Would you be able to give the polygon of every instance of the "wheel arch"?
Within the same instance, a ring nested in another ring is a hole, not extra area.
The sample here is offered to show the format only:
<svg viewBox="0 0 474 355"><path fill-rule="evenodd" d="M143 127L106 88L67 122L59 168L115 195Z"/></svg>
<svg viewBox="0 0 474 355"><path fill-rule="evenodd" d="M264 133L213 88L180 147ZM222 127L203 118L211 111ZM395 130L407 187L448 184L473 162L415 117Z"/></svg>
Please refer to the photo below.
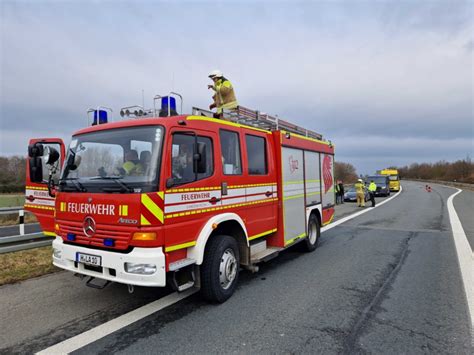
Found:
<svg viewBox="0 0 474 355"><path fill-rule="evenodd" d="M306 208L306 228L307 230L307 225L311 214L315 214L318 220L320 226L322 226L322 211L321 213L322 208L321 204L317 204L319 205L310 206ZM308 232L306 229L306 233Z"/></svg>
<svg viewBox="0 0 474 355"><path fill-rule="evenodd" d="M210 238L214 236L224 234L235 238L239 247L240 258L240 262L247 265L249 258L249 244L247 236L248 236L245 225L241 217L234 213L224 213L214 216L209 219L201 230L196 241L196 245L188 249L187 257L195 260L197 265L202 265L204 254L206 246Z"/></svg>

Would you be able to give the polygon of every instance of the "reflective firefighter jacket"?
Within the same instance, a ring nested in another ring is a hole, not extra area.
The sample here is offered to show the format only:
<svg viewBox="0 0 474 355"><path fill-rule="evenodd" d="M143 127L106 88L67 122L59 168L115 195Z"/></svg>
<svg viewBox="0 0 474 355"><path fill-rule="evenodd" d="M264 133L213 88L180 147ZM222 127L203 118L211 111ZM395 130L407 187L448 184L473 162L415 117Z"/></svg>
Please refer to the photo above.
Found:
<svg viewBox="0 0 474 355"><path fill-rule="evenodd" d="M356 182L358 183L355 183L354 188L355 186L356 193L364 193L365 187L366 186L362 183L360 182Z"/></svg>
<svg viewBox="0 0 474 355"><path fill-rule="evenodd" d="M373 182L372 181L369 185L368 190L371 192L375 192L377 188L376 184Z"/></svg>
<svg viewBox="0 0 474 355"><path fill-rule="evenodd" d="M238 103L236 99L233 87L230 81L226 79L219 79L215 84L215 88L214 88L216 92L213 98L214 98L218 113L221 113L223 109L233 109L237 107Z"/></svg>

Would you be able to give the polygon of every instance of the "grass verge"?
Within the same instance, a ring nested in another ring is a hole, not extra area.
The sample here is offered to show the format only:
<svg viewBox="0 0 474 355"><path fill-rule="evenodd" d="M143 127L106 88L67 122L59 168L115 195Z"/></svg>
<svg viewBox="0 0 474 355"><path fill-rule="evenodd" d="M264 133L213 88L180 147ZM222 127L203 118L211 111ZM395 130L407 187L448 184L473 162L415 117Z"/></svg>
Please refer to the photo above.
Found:
<svg viewBox="0 0 474 355"><path fill-rule="evenodd" d="M0 207L12 207L23 206L25 199L25 195L23 194L0 194Z"/></svg>
<svg viewBox="0 0 474 355"><path fill-rule="evenodd" d="M18 225L19 224L19 220L18 213L14 213L16 214L12 214L0 215L0 226ZM26 223L36 223L37 221L35 215L28 212L25 212L24 221Z"/></svg>
<svg viewBox="0 0 474 355"><path fill-rule="evenodd" d="M25 198L24 194L0 194L0 208L5 207L13 207L24 206ZM14 225L18 225L19 219L18 212L12 212L14 213L0 215L0 226ZM24 223L33 223L37 222L36 217L32 214L26 211L25 212Z"/></svg>
<svg viewBox="0 0 474 355"><path fill-rule="evenodd" d="M62 270L52 265L52 247L50 246L38 248L10 253L0 254L0 265L2 265L2 271L0 274L0 285L12 283L51 273Z"/></svg>

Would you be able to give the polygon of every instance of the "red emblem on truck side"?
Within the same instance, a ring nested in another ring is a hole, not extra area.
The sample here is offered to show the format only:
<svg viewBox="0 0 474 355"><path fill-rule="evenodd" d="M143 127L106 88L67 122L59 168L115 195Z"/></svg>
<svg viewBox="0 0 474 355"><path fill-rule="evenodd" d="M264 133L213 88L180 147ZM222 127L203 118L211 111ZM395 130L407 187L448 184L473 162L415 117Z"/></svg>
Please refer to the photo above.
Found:
<svg viewBox="0 0 474 355"><path fill-rule="evenodd" d="M322 169L324 185L324 192L326 193L329 191L333 184L332 169L332 163L331 158L329 155L325 155L323 161L323 165Z"/></svg>
<svg viewBox="0 0 474 355"><path fill-rule="evenodd" d="M292 155L289 158L290 173L292 173L298 169L298 160L294 159Z"/></svg>

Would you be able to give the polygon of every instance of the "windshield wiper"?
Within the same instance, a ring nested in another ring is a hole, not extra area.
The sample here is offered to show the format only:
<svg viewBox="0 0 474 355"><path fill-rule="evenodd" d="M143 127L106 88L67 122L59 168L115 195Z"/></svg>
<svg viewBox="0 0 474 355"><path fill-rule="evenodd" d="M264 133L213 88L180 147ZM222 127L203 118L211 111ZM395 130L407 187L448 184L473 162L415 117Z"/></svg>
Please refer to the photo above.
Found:
<svg viewBox="0 0 474 355"><path fill-rule="evenodd" d="M60 180L59 184L62 188L62 190L67 191L73 191L86 192L87 190L83 185L83 184L78 181L78 178L64 178ZM74 190L70 190L66 183L62 183L66 181L70 181L73 184Z"/></svg>
<svg viewBox="0 0 474 355"><path fill-rule="evenodd" d="M134 192L133 188L129 186L125 183L122 181L122 177L118 176L104 176L102 177L96 177L89 179L92 180L111 180L115 182L121 186L121 188L117 190L117 189L105 187L101 189L105 192L117 192L115 191L122 192Z"/></svg>

